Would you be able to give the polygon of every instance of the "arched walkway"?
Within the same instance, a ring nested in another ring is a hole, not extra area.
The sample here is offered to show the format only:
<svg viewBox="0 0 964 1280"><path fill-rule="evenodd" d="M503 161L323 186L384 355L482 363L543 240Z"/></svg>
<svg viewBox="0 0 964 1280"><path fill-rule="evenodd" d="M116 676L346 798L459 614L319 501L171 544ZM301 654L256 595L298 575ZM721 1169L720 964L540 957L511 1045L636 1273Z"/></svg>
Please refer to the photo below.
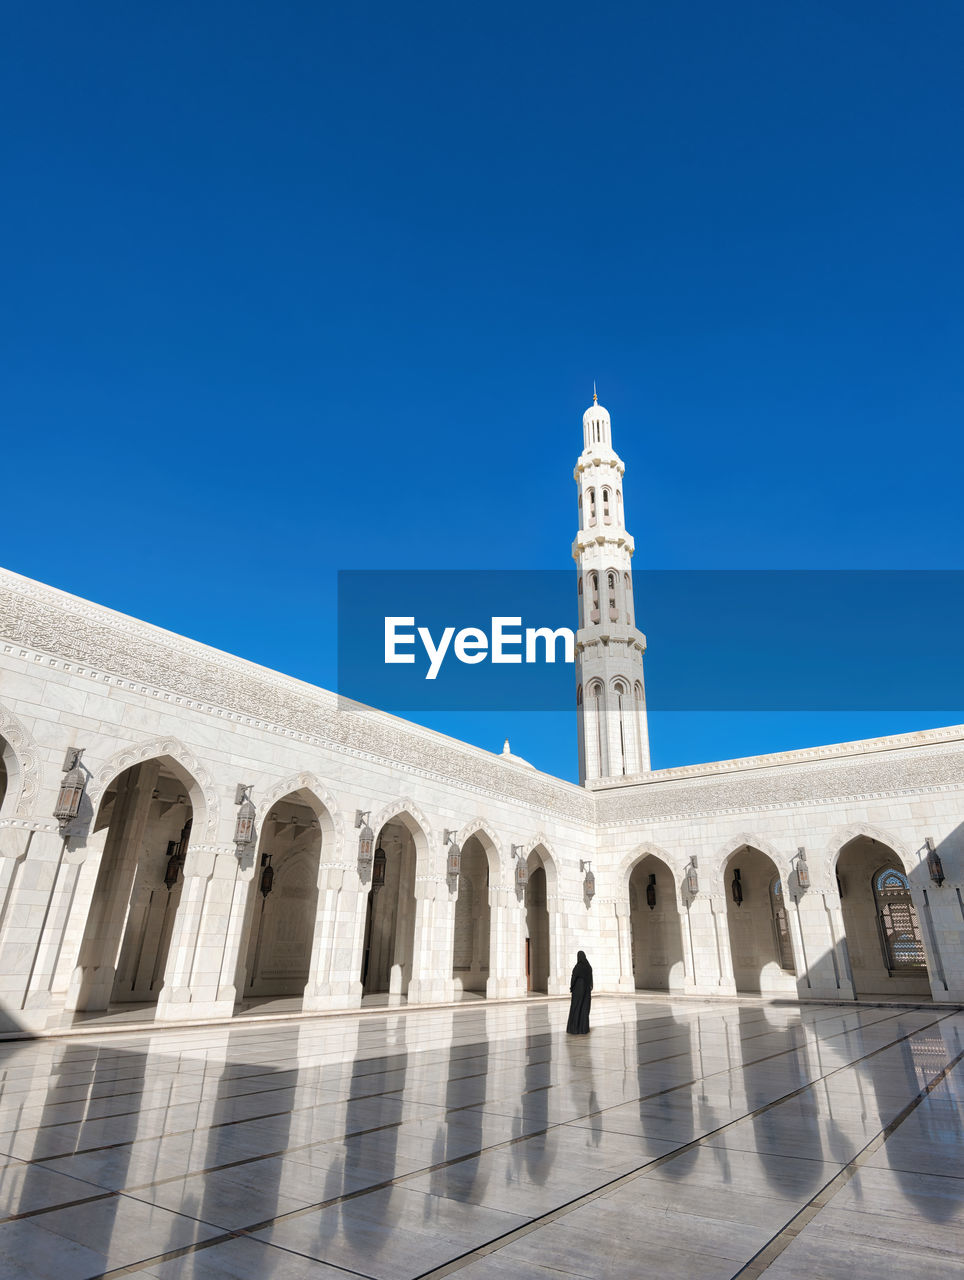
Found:
<svg viewBox="0 0 964 1280"><path fill-rule="evenodd" d="M188 852L194 809L190 793L198 786L178 762L166 757L151 759L127 768L108 784L98 806L93 832L107 829L68 1005L79 1010L102 1010L114 1003L156 1003L162 986L181 893L182 871Z"/></svg>
<svg viewBox="0 0 964 1280"><path fill-rule="evenodd" d="M372 884L368 892L361 978L364 995L384 993L397 997L406 996L412 975L416 905L414 889L417 859L416 841L426 842L424 833L410 813L402 812L385 823L377 834ZM380 867L384 868L382 884L378 883Z"/></svg>
<svg viewBox="0 0 964 1280"><path fill-rule="evenodd" d="M789 927L788 908L779 870L771 858L760 850L744 845L730 856L724 869L728 927L735 984L738 992L753 994L783 992L796 994L796 968Z"/></svg>
<svg viewBox="0 0 964 1280"><path fill-rule="evenodd" d="M845 933L856 995L905 995L920 999L930 998L931 991L919 920L910 893L904 862L893 849L870 836L860 835L841 847L836 868Z"/></svg>
<svg viewBox="0 0 964 1280"><path fill-rule="evenodd" d="M467 838L462 846L461 864L455 908L453 948L453 977L457 990L485 993L490 969L490 916L489 893L490 870L488 853L479 834Z"/></svg>
<svg viewBox="0 0 964 1280"><path fill-rule="evenodd" d="M651 854L643 857L635 864L629 878L630 918L634 983L637 990L655 990L664 991L681 988L684 983L684 955L682 929L673 874L668 865L659 858Z"/></svg>
<svg viewBox="0 0 964 1280"><path fill-rule="evenodd" d="M243 996L302 996L308 977L317 909L319 863L322 845L320 817L324 809L310 791L303 789L285 796L272 805L262 825L257 870L251 885L248 919L248 937Z"/></svg>

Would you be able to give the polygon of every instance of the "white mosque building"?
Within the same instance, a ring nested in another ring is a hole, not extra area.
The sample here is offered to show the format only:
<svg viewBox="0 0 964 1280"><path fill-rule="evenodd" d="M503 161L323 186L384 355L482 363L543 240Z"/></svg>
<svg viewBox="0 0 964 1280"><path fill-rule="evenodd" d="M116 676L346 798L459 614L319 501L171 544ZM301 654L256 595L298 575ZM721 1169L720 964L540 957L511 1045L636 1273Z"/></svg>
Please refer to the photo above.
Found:
<svg viewBox="0 0 964 1280"><path fill-rule="evenodd" d="M964 726L651 772L643 676L645 638L635 625L631 570L633 541L624 524L624 465L612 448L610 415L595 399L583 418L583 449L577 461L579 628L576 647L580 787L539 772L509 753L492 754L30 580L0 570L0 1030L41 1031L103 1016L176 1024L231 1018L253 1010L350 1010L366 1003L415 1004L565 994L576 949L590 953L598 992L835 1000L964 1001Z"/></svg>

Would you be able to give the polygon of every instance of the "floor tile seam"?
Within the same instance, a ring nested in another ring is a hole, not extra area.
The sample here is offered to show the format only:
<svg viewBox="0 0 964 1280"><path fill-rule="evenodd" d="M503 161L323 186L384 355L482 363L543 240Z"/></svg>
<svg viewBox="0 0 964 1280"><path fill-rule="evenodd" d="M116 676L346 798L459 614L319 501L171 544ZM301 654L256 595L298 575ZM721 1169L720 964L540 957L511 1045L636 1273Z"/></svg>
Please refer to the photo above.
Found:
<svg viewBox="0 0 964 1280"><path fill-rule="evenodd" d="M200 1132L194 1127L189 1129L181 1129L153 1135L146 1135L125 1141L103 1144L99 1146L38 1157L27 1162L33 1164L42 1164L70 1157L97 1154L101 1152L127 1146L134 1147L141 1143L162 1141L167 1138L179 1137ZM222 1122L204 1127L203 1132L208 1133L219 1131L241 1124L259 1122L266 1119L276 1119L312 1110L312 1106L308 1105L295 1111L287 1110ZM407 1122L398 1121L369 1130L357 1131L361 1133L373 1132ZM421 1103L415 1105L434 1106L429 1103ZM432 1119L431 1115L417 1119ZM80 1120L73 1124L84 1124ZM21 1131L10 1131L16 1133Z"/></svg>
<svg viewBox="0 0 964 1280"><path fill-rule="evenodd" d="M709 1144L709 1140L735 1124L758 1116L812 1086L806 1085L764 1106L735 1119L653 1160L570 1202L534 1219L531 1223L468 1252L457 1259L451 1260L439 1268L422 1273L416 1280L438 1280L460 1269L476 1258L497 1252L515 1240L553 1222L619 1188L650 1174L656 1169L692 1149ZM944 1020L942 1016L924 1027L915 1029L891 1044L871 1051L866 1057L870 1058ZM852 1069L859 1061L844 1065L831 1074ZM737 1272L731 1280L743 1273Z"/></svg>
<svg viewBox="0 0 964 1280"><path fill-rule="evenodd" d="M738 1071L742 1072L746 1067L755 1065L798 1051L794 1049L784 1049L763 1057L743 1064L739 1067L728 1067L701 1077L697 1077L690 1081L669 1086L665 1089L655 1091L650 1094L628 1100L630 1102L642 1102L695 1085L704 1080L712 1079ZM172 1131L171 1133L141 1138L136 1138L129 1142L104 1144L98 1147L81 1149L77 1151L63 1153L56 1155L40 1157L29 1163L41 1164L68 1157L72 1155L89 1155L126 1146L134 1147L140 1142L157 1142L166 1137L172 1137L183 1136L187 1133L194 1133L196 1129ZM307 1146L320 1145L329 1142L342 1141L349 1137L363 1136L375 1132L394 1127L399 1127L406 1121L399 1121L382 1126L378 1126L370 1130L363 1130L351 1135L343 1135L339 1138L324 1139L319 1143L300 1144L296 1147L290 1147L285 1150L304 1150ZM579 1119L591 1119L608 1111L627 1104L627 1099L599 1111L587 1113ZM468 1111L486 1105L485 1103L468 1103L457 1107L445 1109L445 1114L452 1112ZM206 1132L231 1126L237 1124L254 1122L249 1119L245 1120L226 1121L219 1125L207 1127ZM884 1021L890 1021L901 1015L897 1013L880 1019L876 1019L870 1025L875 1026ZM257 1119L274 1118L288 1114L292 1112L278 1112L255 1118ZM252 1161L267 1158L272 1158L284 1152L279 1153L275 1152L268 1156L257 1156L251 1157ZM540 1086L532 1091L524 1091L521 1096L527 1096L531 1092L537 1092L544 1088L553 1086ZM822 1075L815 1081L810 1082L812 1086L823 1079L830 1078L826 1075ZM564 1124L573 1123L569 1121L561 1121L552 1128ZM310 1106L298 1110L302 1111L311 1110ZM836 1068L831 1074L836 1074L841 1068ZM247 1162L243 1161L231 1163L234 1165ZM824 1042L835 1037L825 1037ZM401 1092L400 1090L387 1092ZM671 1055L677 1057L684 1055ZM373 1096L386 1096L382 1094ZM419 1104L423 1105L434 1105L432 1104Z"/></svg>
<svg viewBox="0 0 964 1280"><path fill-rule="evenodd" d="M658 1090L651 1094L629 1101L644 1101L685 1088L690 1087L702 1080L711 1079L717 1076L726 1075L733 1071L738 1070L742 1071L748 1066L752 1066L764 1061L768 1061L773 1059L797 1051L794 1049L780 1050L773 1054L764 1056L765 1057L743 1064L738 1068L734 1067L724 1068L717 1072L711 1073L708 1076L700 1077L689 1082L670 1086L663 1090ZM30 1163L42 1164L51 1161L68 1157L71 1155L80 1155L95 1154L105 1150L116 1149L125 1146L135 1146L138 1142L159 1141L165 1137L184 1136L185 1133L191 1133L197 1131L193 1129L187 1130L175 1131L169 1134L157 1135L149 1137L135 1139L131 1142L104 1144L98 1147L84 1149L80 1151L62 1153L59 1155L41 1157ZM624 1101L613 1105L612 1107L604 1108L597 1112L588 1113L579 1119L592 1118L620 1106L626 1105L625 1099ZM394 1125L391 1124L383 1126L379 1126L372 1130L366 1131L359 1131L359 1134L347 1135L348 1137L361 1136L366 1133L375 1132L381 1129L395 1127L399 1127L405 1121L401 1121ZM467 1104L456 1108L446 1109L446 1114L450 1111L469 1111L475 1107L486 1105L474 1103L475 1104ZM875 1026L884 1021L891 1021L900 1016L900 1010L898 1012L879 1019L875 1019L870 1025ZM209 1132L214 1128L221 1128L250 1121L241 1120L224 1122L222 1125L214 1126L209 1126L207 1131ZM303 1150L306 1146L317 1145L314 1143L301 1144L295 1148L289 1148L286 1150ZM281 1112L279 1113L273 1113L269 1116L259 1118L277 1118L279 1115L290 1114L290 1112ZM346 1135L343 1134L340 1139L327 1139L321 1141L323 1142L345 1140ZM273 1158L270 1156L256 1156L251 1159ZM558 1122L560 1124L572 1123L571 1119L570 1121ZM826 1037L825 1040L836 1038L836 1036L831 1037ZM829 1077L825 1075L818 1078L825 1079ZM839 1068L830 1074L836 1074ZM307 1107L299 1110L307 1110L311 1108ZM813 1084L818 1083L815 1081L810 1083ZM237 1163L245 1163L245 1161L241 1161ZM273 1156L279 1153L272 1153ZM897 1041L890 1043L899 1043Z"/></svg>
<svg viewBox="0 0 964 1280"><path fill-rule="evenodd" d="M885 1146L888 1139L955 1068L964 1058L963 1049L930 1081L907 1104L896 1117L873 1137L833 1178L829 1180L771 1240L733 1276L730 1280L757 1280L788 1247L809 1223L852 1179L874 1154Z"/></svg>
<svg viewBox="0 0 964 1280"><path fill-rule="evenodd" d="M5 1133L39 1133L65 1126L99 1123L104 1121L119 1120L129 1116L147 1116L169 1108L159 1106L109 1114L102 1116L85 1117L75 1120L54 1120L46 1124L27 1126L17 1126L13 1129L0 1131L0 1141ZM252 1122L287 1115L297 1115L317 1108L319 1103L307 1103L303 1106L259 1114L254 1116L222 1121L204 1127L211 1130L241 1123ZM325 1099L320 1105L338 1107L350 1102L357 1102L400 1094L403 1090L404 1086L397 1089L385 1090L370 1094L357 1095L350 1099ZM172 1104L177 1107L200 1106L200 1102L192 1103L184 1101ZM258 1097L259 1093L237 1095L233 1097ZM261 1091L265 1093L284 1091L280 1089ZM420 1105L434 1105L429 1102Z"/></svg>

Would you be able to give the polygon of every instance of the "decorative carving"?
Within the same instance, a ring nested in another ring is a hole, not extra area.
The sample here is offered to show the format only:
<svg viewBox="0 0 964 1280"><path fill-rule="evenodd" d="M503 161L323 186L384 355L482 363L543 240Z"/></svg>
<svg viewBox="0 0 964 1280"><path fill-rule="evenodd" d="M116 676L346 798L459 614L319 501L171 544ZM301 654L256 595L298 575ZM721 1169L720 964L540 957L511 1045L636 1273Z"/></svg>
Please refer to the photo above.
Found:
<svg viewBox="0 0 964 1280"><path fill-rule="evenodd" d="M390 764L397 770L443 779L465 790L482 793L581 822L593 822L594 799L578 786L500 761L498 757L341 698L336 695L0 569L0 634L14 642L9 651L24 649L54 656L55 664L89 678L270 732Z"/></svg>
<svg viewBox="0 0 964 1280"><path fill-rule="evenodd" d="M96 815L101 800L111 782L121 773L135 765L157 758L168 757L182 767L194 784L191 800L194 811L195 830L204 828L208 842L213 842L217 836L219 813L217 794L210 776L186 745L175 738L166 736L143 743L133 744L117 753L102 765L95 774L88 793L93 811Z"/></svg>
<svg viewBox="0 0 964 1280"><path fill-rule="evenodd" d="M326 866L335 866L350 870L355 865L345 860L342 816L332 795L318 777L314 773L302 772L270 787L258 807L257 829L260 834L265 819L273 806L286 797L301 790L308 790L324 811L319 816L322 834L321 865Z"/></svg>
<svg viewBox="0 0 964 1280"><path fill-rule="evenodd" d="M852 840L863 836L889 848L902 861L904 869L908 874L916 868L918 862L902 841L890 833L870 824L861 823L847 826L836 831L826 846L827 865L831 868L835 868L837 859L844 846Z"/></svg>
<svg viewBox="0 0 964 1280"><path fill-rule="evenodd" d="M21 721L11 712L0 705L0 736L8 745L14 756L16 769L8 769L8 784L11 794L4 797L3 809L5 813L20 817L26 817L31 814L39 791L40 769L40 752L31 735Z"/></svg>

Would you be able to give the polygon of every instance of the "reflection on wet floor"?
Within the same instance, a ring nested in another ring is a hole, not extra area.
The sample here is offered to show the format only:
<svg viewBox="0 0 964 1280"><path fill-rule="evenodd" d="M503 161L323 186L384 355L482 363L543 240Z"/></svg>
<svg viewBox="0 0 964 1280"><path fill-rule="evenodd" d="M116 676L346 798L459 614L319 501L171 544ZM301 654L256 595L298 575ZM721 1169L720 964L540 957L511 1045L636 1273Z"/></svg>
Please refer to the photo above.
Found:
<svg viewBox="0 0 964 1280"><path fill-rule="evenodd" d="M170 1278L417 1277L439 1270L466 1278L581 1276L887 1276L909 1268L929 1278L962 1275L964 1140L962 1121L964 1015L953 1010L779 1005L739 1000L707 1002L598 997L591 1037L565 1036L566 1004L552 1001L380 1013L265 1024L145 1032L0 1044L0 1275L65 1280L116 1272Z"/></svg>

